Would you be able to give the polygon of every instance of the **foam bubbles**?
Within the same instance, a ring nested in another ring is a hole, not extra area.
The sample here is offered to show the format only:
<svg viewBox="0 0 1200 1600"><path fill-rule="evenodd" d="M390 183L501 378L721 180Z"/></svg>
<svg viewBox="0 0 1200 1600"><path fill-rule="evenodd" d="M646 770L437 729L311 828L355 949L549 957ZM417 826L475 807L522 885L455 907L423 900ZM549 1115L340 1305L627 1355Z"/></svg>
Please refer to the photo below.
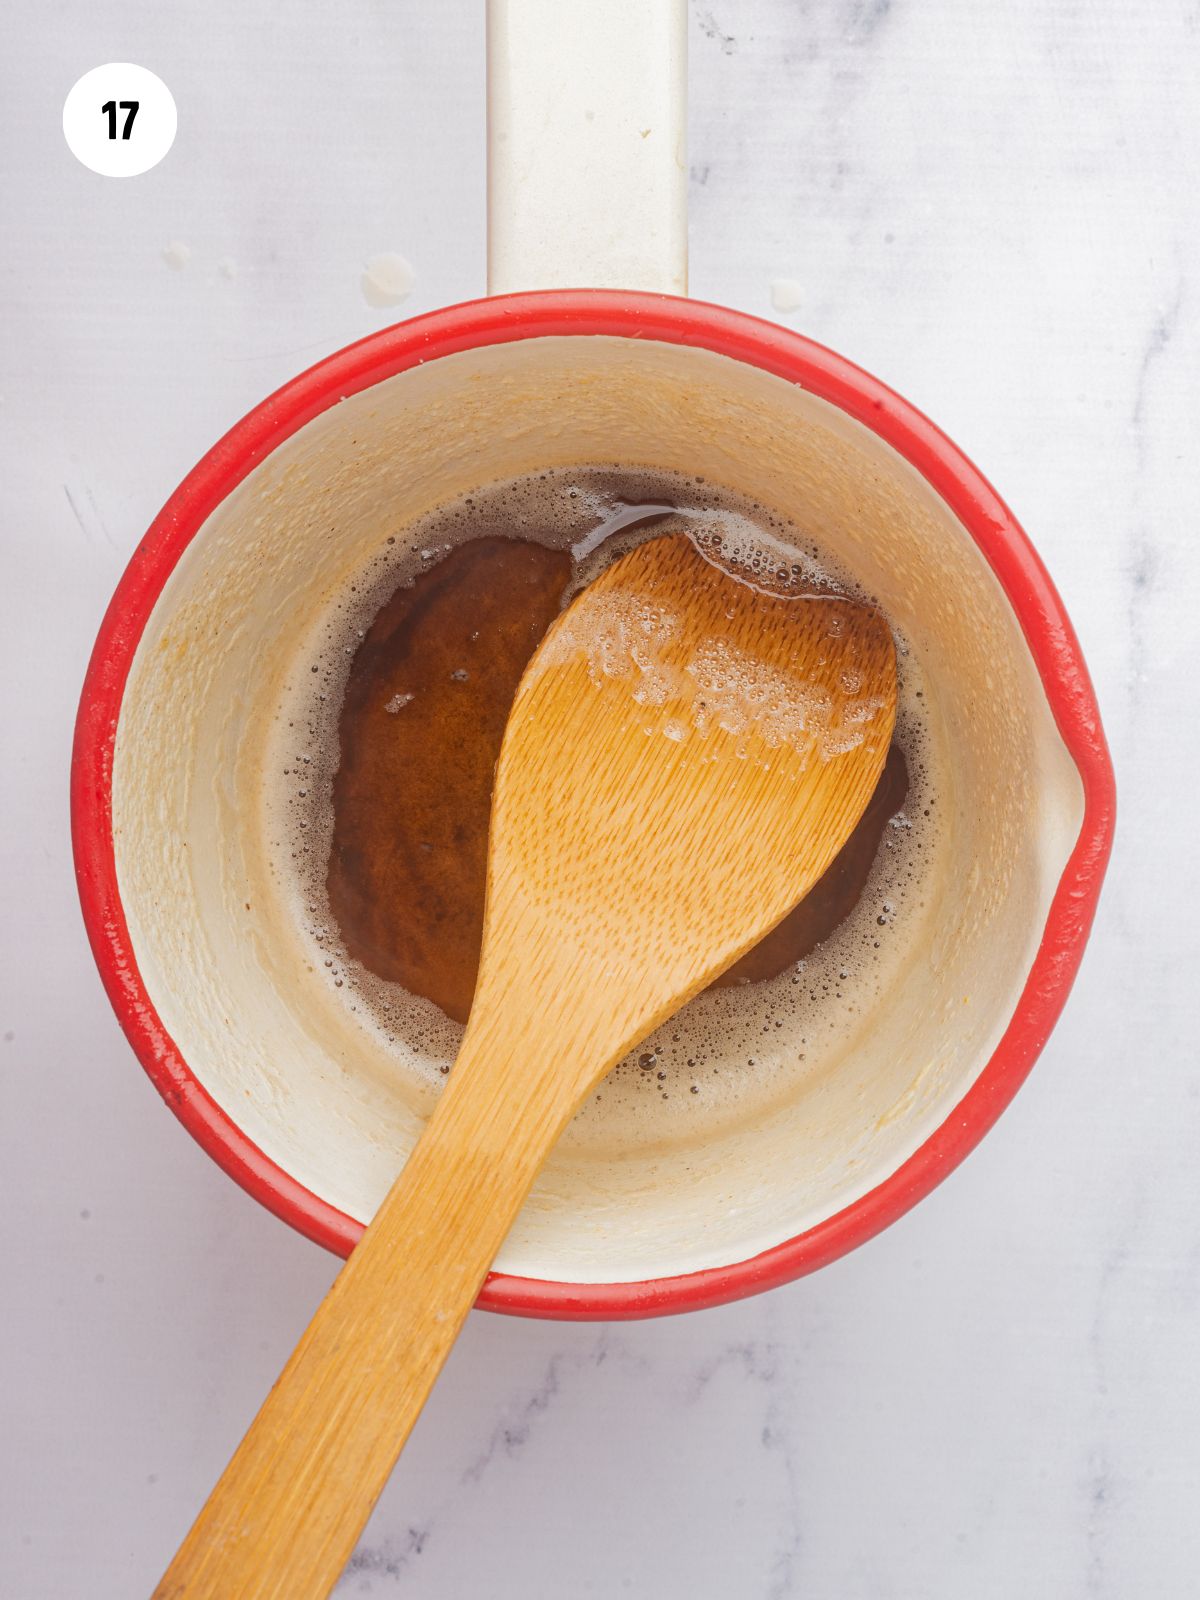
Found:
<svg viewBox="0 0 1200 1600"><path fill-rule="evenodd" d="M301 645L265 754L264 801L274 873L316 980L363 1032L363 1044L412 1080L418 1098L438 1089L451 1065L463 1030L430 1002L373 976L347 957L327 901L324 879L332 835L332 780L338 762L337 721L353 654L381 603L457 545L479 535L504 533L572 551L576 569L566 602L619 554L650 536L687 529L703 555L767 592L869 600L832 557L787 519L706 481L664 472L591 467L555 470L476 488L415 523L386 530L376 551ZM771 980L704 992L639 1046L588 1101L565 1136L567 1142L605 1157L631 1146L708 1137L765 1112L804 1082L832 1069L886 988L900 979L932 903L928 887L940 849L937 825L937 744L929 735L930 700L918 666L903 636L896 633L899 692L896 737L906 756L910 786L904 810L885 828L875 864L856 910L809 958ZM733 658L725 641L716 638L689 663L692 689L688 713L671 716L662 735L681 742L698 734L705 716L736 733L752 715L782 740L797 722L820 728L829 755L845 740L859 741L878 707L846 682L847 710L835 724L820 699L786 694L769 664ZM656 647L678 623L665 608L640 604L605 617L589 659L599 675L635 677L645 705L661 705L679 682L665 677ZM407 698L398 695L384 709L403 717Z"/></svg>

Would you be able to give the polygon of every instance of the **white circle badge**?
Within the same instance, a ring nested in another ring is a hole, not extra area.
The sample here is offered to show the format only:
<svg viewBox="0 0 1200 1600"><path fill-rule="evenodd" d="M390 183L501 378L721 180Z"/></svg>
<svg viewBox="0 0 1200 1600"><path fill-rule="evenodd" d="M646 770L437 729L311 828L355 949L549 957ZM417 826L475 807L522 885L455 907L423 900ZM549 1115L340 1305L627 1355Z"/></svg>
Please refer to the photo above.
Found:
<svg viewBox="0 0 1200 1600"><path fill-rule="evenodd" d="M170 150L177 132L177 111L173 96L163 81L150 70L131 63L108 63L86 72L71 88L63 107L63 130L68 146L79 161L94 172L105 176L126 177L142 174L157 165Z"/></svg>

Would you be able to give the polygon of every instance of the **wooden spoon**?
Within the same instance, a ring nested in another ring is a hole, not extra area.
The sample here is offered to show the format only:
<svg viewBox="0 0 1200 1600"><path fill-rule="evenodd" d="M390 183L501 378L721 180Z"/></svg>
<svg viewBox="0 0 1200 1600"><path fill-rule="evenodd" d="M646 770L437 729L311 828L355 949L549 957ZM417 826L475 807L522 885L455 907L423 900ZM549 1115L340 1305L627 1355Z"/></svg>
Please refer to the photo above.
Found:
<svg viewBox="0 0 1200 1600"><path fill-rule="evenodd" d="M307 1330L158 1587L158 1600L306 1600L327 1595L345 1564L493 1261L553 1144L582 1101L623 1055L775 925L823 873L862 814L882 770L896 716L893 638L879 614L838 597L782 598L732 580L679 534L644 543L609 567L552 626L519 685L496 770L483 950L473 1007L455 1067L423 1136Z"/></svg>

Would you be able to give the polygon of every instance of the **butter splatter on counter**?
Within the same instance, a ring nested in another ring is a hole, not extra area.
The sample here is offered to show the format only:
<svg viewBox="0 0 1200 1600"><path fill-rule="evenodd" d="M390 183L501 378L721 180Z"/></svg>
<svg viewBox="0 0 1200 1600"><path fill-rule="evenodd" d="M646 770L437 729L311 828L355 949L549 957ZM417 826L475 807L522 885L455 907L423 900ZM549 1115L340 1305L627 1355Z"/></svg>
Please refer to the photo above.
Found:
<svg viewBox="0 0 1200 1600"><path fill-rule="evenodd" d="M416 280L414 269L405 257L394 252L372 255L365 264L361 280L362 294L367 303L376 308L384 308L400 304L411 292Z"/></svg>

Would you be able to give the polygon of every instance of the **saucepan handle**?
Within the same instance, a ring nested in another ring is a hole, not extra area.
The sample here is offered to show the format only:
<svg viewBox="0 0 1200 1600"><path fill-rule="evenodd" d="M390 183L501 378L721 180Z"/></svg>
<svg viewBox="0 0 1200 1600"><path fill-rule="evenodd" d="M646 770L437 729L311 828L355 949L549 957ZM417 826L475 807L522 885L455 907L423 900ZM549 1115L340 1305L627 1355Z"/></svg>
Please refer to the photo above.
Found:
<svg viewBox="0 0 1200 1600"><path fill-rule="evenodd" d="M538 288L626 288L684 294L687 286L686 0L488 0L488 287L491 294Z"/></svg>

